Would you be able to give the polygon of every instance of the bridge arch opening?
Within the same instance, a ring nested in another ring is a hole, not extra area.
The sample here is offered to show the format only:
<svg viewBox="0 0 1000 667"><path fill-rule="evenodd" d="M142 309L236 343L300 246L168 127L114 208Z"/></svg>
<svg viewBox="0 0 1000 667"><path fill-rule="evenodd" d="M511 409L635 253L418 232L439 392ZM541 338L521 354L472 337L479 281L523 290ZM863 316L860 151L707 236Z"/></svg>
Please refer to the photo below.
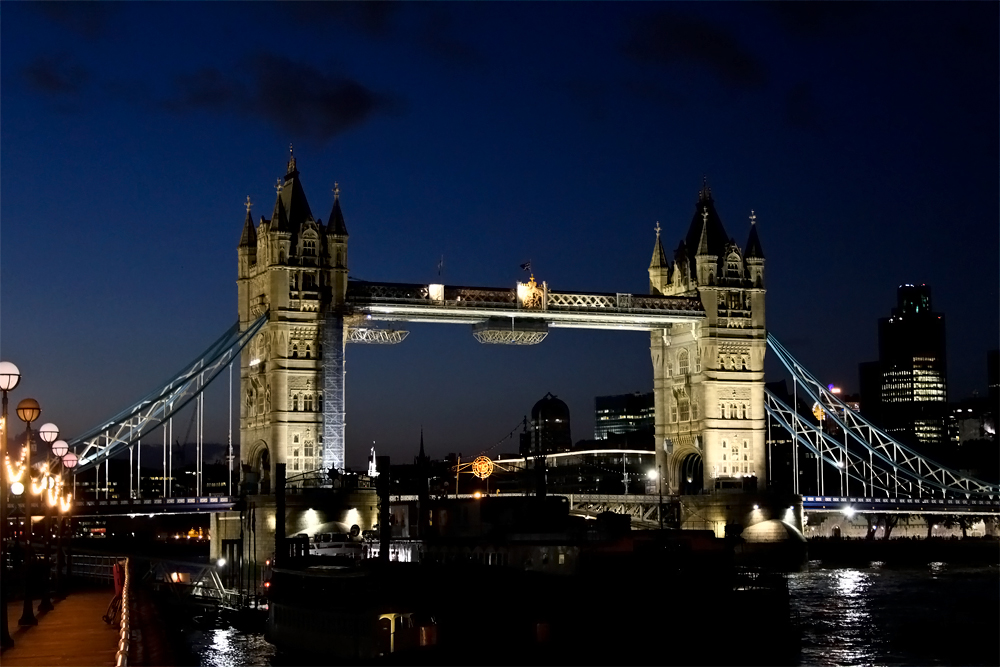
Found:
<svg viewBox="0 0 1000 667"><path fill-rule="evenodd" d="M703 476L704 472L703 460L700 454L692 452L688 454L681 459L679 467L680 493L683 495L696 495L702 493L704 486Z"/></svg>

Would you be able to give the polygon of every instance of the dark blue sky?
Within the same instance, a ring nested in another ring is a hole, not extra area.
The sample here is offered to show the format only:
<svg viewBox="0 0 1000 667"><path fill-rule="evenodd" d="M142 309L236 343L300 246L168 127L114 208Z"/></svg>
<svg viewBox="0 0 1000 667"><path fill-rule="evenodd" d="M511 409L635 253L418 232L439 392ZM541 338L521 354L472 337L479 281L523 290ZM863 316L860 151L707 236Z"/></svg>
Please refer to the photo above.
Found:
<svg viewBox="0 0 1000 667"><path fill-rule="evenodd" d="M4 3L0 12L0 298L0 353L25 373L14 399L34 396L67 436L80 432L140 397L200 352L236 319L236 252L247 194L267 216L292 142L314 214L326 218L338 180L350 235L350 273L367 280L430 282L440 255L445 256L444 283L507 286L524 277L517 266L530 258L537 277L556 289L645 293L656 220L671 250L687 230L703 175L707 175L728 233L743 244L754 208L767 260L768 326L820 378L856 389L858 362L876 357L876 319L889 314L898 283L928 283L947 322L951 399L985 389L985 354L998 340L998 7L997 3L699 4L329 4L317 3ZM478 452L505 435L547 390L565 399L572 409L574 438L591 437L594 395L651 389L648 338L644 334L554 330L542 345L526 349L480 346L465 327L414 325L405 344L393 348L353 346L348 349L348 465L361 465L371 440L396 458L411 456L423 424L430 453ZM205 426L208 439L225 440L224 387Z"/></svg>

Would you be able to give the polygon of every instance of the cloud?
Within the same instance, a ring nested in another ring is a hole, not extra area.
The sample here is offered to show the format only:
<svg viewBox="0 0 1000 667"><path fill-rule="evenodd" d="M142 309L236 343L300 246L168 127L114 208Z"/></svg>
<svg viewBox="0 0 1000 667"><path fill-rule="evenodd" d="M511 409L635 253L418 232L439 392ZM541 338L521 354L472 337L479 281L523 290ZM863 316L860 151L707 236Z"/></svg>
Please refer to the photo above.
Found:
<svg viewBox="0 0 1000 667"><path fill-rule="evenodd" d="M762 62L751 53L727 30L697 18L669 12L661 12L634 22L623 48L625 55L638 62L666 66L692 66L706 69L724 85L746 89L759 87L765 83L767 76L766 69Z"/></svg>
<svg viewBox="0 0 1000 667"><path fill-rule="evenodd" d="M299 63L274 54L259 54L229 72L209 67L174 77L175 92L161 103L162 107L177 113L199 110L228 114L232 113L261 118L271 123L283 132L325 141L367 120L378 112L392 112L400 107L399 102L390 96L374 92L359 82L343 76L325 73L310 65Z"/></svg>
<svg viewBox="0 0 1000 667"><path fill-rule="evenodd" d="M288 14L294 22L304 26L325 28L331 25L341 24L360 31L371 37L383 38L391 32L393 20L400 6L396 3L374 1L370 2L295 2L281 3L279 7L288 9Z"/></svg>
<svg viewBox="0 0 1000 667"><path fill-rule="evenodd" d="M45 94L66 96L79 94L90 77L89 73L83 66L72 63L69 57L63 53L49 56L38 56L22 69L22 73L29 87L34 90Z"/></svg>
<svg viewBox="0 0 1000 667"><path fill-rule="evenodd" d="M785 119L788 125L794 128L806 130L815 130L820 129L821 122L821 111L813 93L811 85L807 83L801 82L792 86L786 95L785 102Z"/></svg>
<svg viewBox="0 0 1000 667"><path fill-rule="evenodd" d="M40 2L31 4L48 19L81 35L88 40L95 40L106 35L107 31L107 23L111 15L119 9L117 3L101 2Z"/></svg>

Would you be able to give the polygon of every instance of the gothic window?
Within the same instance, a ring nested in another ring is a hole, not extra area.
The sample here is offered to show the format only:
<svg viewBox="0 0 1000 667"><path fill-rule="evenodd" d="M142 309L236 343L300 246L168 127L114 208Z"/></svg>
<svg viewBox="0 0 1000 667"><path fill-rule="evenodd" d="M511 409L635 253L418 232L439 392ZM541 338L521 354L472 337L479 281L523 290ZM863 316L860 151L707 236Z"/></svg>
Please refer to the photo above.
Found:
<svg viewBox="0 0 1000 667"><path fill-rule="evenodd" d="M728 417L727 405L725 403L721 403L720 406L720 418L725 419L729 418Z"/></svg>
<svg viewBox="0 0 1000 667"><path fill-rule="evenodd" d="M717 365L719 369L725 369L726 359L724 355L720 354L718 357L718 361Z"/></svg>
<svg viewBox="0 0 1000 667"><path fill-rule="evenodd" d="M740 361L742 370L748 370L749 362L748 356L746 355L741 355Z"/></svg>
<svg viewBox="0 0 1000 667"><path fill-rule="evenodd" d="M690 421L690 406L689 399L685 396L678 398L679 414L680 421Z"/></svg>
<svg viewBox="0 0 1000 667"><path fill-rule="evenodd" d="M304 410L307 412L313 412L313 396L310 394L306 394L304 397Z"/></svg>
<svg viewBox="0 0 1000 667"><path fill-rule="evenodd" d="M708 285L713 285L715 284L715 280L714 273L710 271L708 277Z"/></svg>
<svg viewBox="0 0 1000 667"><path fill-rule="evenodd" d="M297 446L293 448L293 454L292 458L293 460L292 465L292 469L299 472L300 468L299 448Z"/></svg>
<svg viewBox="0 0 1000 667"><path fill-rule="evenodd" d="M298 411L298 396L297 394L293 394L292 399L292 411L294 412Z"/></svg>
<svg viewBox="0 0 1000 667"><path fill-rule="evenodd" d="M297 343L293 343L292 348L291 357L294 358L298 358L298 345Z"/></svg>
<svg viewBox="0 0 1000 667"><path fill-rule="evenodd" d="M316 256L316 239L305 239L303 242L303 255L308 256Z"/></svg>
<svg viewBox="0 0 1000 667"><path fill-rule="evenodd" d="M310 360L312 352L310 344L306 344L305 349L305 358Z"/></svg>
<svg viewBox="0 0 1000 667"><path fill-rule="evenodd" d="M670 404L670 422L677 422L678 415L678 411L677 404L675 399L671 399Z"/></svg>
<svg viewBox="0 0 1000 667"><path fill-rule="evenodd" d="M285 261L285 253L283 249L282 248L279 252L279 257L278 262L280 263L284 263Z"/></svg>
<svg viewBox="0 0 1000 667"><path fill-rule="evenodd" d="M666 356L666 366L667 376L670 377L673 375L673 360L672 355L668 353Z"/></svg>
<svg viewBox="0 0 1000 667"><path fill-rule="evenodd" d="M315 290L317 283L316 279L316 275L312 273L304 273L303 276L303 289L308 290Z"/></svg>
<svg viewBox="0 0 1000 667"><path fill-rule="evenodd" d="M317 411L322 412L323 410L323 392L319 392L317 396Z"/></svg>
<svg viewBox="0 0 1000 667"><path fill-rule="evenodd" d="M307 458L311 458L314 456L314 452L313 441L310 439L306 439L304 442L304 456Z"/></svg>
<svg viewBox="0 0 1000 667"><path fill-rule="evenodd" d="M695 373L701 373L701 358L700 349L696 348L695 353Z"/></svg>
<svg viewBox="0 0 1000 667"><path fill-rule="evenodd" d="M689 354L687 350L682 350L678 355L678 373L682 375L689 373Z"/></svg>
<svg viewBox="0 0 1000 667"><path fill-rule="evenodd" d="M691 416L692 420L699 420L699 407L697 401L691 401Z"/></svg>

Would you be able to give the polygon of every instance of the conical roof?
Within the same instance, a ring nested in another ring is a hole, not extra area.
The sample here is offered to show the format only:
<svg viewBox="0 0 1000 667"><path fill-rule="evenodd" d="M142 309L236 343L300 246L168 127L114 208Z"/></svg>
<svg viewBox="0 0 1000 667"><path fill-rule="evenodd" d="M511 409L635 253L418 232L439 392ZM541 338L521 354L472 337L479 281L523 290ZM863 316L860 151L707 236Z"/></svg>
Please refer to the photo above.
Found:
<svg viewBox="0 0 1000 667"><path fill-rule="evenodd" d="M744 256L748 259L764 259L764 255L757 231L756 222L756 216L752 212L751 219L751 227L745 249Z"/></svg>
<svg viewBox="0 0 1000 667"><path fill-rule="evenodd" d="M339 200L340 189L338 183L335 183L334 194L334 202L327 224L328 233L338 236L348 237L348 233Z"/></svg>
<svg viewBox="0 0 1000 667"><path fill-rule="evenodd" d="M652 257L650 267L651 269L658 268L667 268L668 264L662 244L661 240L659 223L657 223L656 230L656 238Z"/></svg>
<svg viewBox="0 0 1000 667"><path fill-rule="evenodd" d="M248 199L247 212L241 237L239 247L250 247L255 248L257 244L257 238L256 229L253 222Z"/></svg>

